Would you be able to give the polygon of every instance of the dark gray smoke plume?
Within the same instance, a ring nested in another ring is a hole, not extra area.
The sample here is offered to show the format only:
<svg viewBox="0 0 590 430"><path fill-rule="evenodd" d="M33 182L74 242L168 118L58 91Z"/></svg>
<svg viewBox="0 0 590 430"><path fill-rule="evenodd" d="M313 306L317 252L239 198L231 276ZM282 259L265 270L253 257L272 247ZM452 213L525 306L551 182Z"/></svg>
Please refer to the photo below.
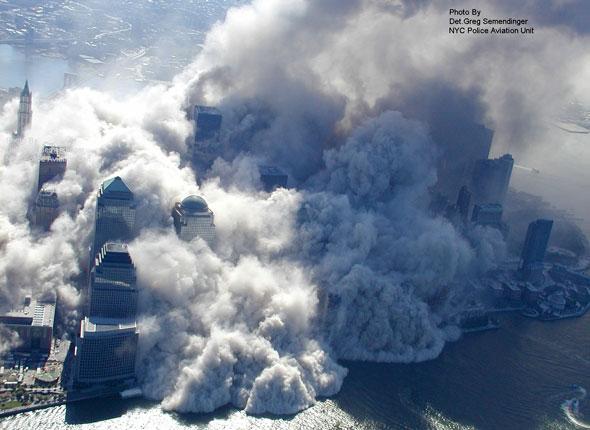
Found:
<svg viewBox="0 0 590 430"><path fill-rule="evenodd" d="M528 130L514 118L524 118L531 127L560 101L585 85L572 71L589 60L581 52L587 38L544 23L536 37L511 41L447 36L448 12L425 2L255 0L252 4L229 10L225 21L214 26L197 60L167 86L152 86L125 100L85 88L68 91L57 100L36 106L31 138L16 144L9 138L16 121L17 103L6 104L0 117L0 142L4 156L0 177L4 192L0 196L0 293L7 304L20 302L25 287L58 296L67 327L74 327L82 307L79 281L93 230L96 191L103 180L119 174L134 192L138 203L138 233L130 248L141 288L139 370L143 392L168 410L205 412L229 403L253 413L294 413L339 390L346 372L337 359L411 362L437 357L446 341L456 338L458 330L445 326L445 298L461 289L462 281L482 274L507 255L500 233L480 227L464 235L446 220L429 214L429 189L437 183L436 163L453 140L441 142L437 119L451 109L454 118L495 128L499 147L527 146ZM68 147L68 171L55 187L64 209L47 235L32 232L24 216L33 198L38 155L45 142ZM183 111L187 101L220 106L225 118L217 160L208 172L196 172L203 182L198 188L194 171L182 161L193 130ZM218 243L211 249L201 239L188 243L176 239L169 214L175 201L189 194L202 194L215 214ZM257 164L276 164L286 170L296 188L268 193L260 191ZM503 3L480 2L482 7L500 11Z"/></svg>

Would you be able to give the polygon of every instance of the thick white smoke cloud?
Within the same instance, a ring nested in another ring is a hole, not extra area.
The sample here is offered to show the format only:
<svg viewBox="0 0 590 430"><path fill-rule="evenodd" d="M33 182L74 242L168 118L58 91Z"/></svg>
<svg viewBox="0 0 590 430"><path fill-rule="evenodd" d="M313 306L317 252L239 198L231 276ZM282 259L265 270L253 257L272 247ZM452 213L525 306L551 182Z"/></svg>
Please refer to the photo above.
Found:
<svg viewBox="0 0 590 430"><path fill-rule="evenodd" d="M428 214L429 190L436 182L435 160L441 154L426 125L378 107L403 85L412 90L414 79L443 78L460 90L476 86L490 124L512 134L496 100L498 80L484 73L469 75L495 62L488 58L468 63L465 58L483 45L463 39L441 40L440 33L446 33L446 14L429 6L417 9L391 8L379 1L296 1L260 0L234 10L211 31L201 55L169 86L148 87L126 101L89 89L70 90L54 101L34 106L34 124L27 140L15 144L9 135L15 127L17 104L7 103L0 117L0 140L3 155L0 182L6 191L0 198L0 292L5 303L17 304L26 288L45 294L57 294L69 328L80 318L84 269L93 228L96 191L103 180L119 174L136 194L138 237L129 245L141 285L139 378L145 394L169 410L205 412L229 403L253 413L294 413L339 390L347 371L336 360L349 359L408 362L434 358L456 333L443 325L445 296L467 278L481 275L506 254L500 233L486 228L460 233L448 221ZM38 157L43 143L68 147L68 171L56 188L63 211L47 235L31 230L24 216L34 197ZM199 189L193 170L182 161L193 129L181 110L187 101L219 104L225 116L218 158L209 172L196 172L204 179ZM202 194L215 214L218 241L211 249L202 241L179 242L171 226L170 210L176 200L192 193ZM297 189L260 192L257 164L274 163L288 170ZM555 28L529 43L543 48L547 38L567 38ZM498 62L505 61L506 48L495 45L490 53ZM449 61L471 64L466 71L450 70Z"/></svg>

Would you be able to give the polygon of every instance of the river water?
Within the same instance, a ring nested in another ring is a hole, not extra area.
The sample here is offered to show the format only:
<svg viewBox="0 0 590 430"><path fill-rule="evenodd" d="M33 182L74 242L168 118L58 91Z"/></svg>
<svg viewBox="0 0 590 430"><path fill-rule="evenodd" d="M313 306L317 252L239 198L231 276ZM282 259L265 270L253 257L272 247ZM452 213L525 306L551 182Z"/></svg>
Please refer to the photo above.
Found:
<svg viewBox="0 0 590 430"><path fill-rule="evenodd" d="M63 87L64 73L71 71L66 60L58 58L50 58L39 56L32 56L27 58L24 53L8 45L4 45L0 44L0 87L6 88L15 87L22 87L27 78L30 82L33 92L45 96Z"/></svg>
<svg viewBox="0 0 590 430"><path fill-rule="evenodd" d="M340 392L331 399L324 399L309 409L291 417L253 417L229 407L208 415L181 415L163 412L157 404L142 400L107 399L51 408L10 417L0 421L0 429L97 429L120 430L147 429L432 429L575 429L586 424L583 417L577 417L578 426L568 417L563 408L564 402L577 396L572 384L590 388L590 314L581 318L550 322L541 322L514 315L504 317L500 330L468 334L458 341L448 345L437 359L422 363L408 364L344 363L350 371ZM580 412L590 418L590 401L581 400Z"/></svg>

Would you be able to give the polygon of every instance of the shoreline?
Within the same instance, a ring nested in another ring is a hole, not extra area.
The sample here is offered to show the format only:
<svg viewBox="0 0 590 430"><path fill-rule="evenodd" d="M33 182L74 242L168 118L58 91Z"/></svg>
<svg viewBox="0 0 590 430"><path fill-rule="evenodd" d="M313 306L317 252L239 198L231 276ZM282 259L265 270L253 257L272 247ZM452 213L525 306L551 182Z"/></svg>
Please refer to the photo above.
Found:
<svg viewBox="0 0 590 430"><path fill-rule="evenodd" d="M25 406L0 411L0 419L10 416L42 409L63 405L72 401L66 400L41 404Z"/></svg>

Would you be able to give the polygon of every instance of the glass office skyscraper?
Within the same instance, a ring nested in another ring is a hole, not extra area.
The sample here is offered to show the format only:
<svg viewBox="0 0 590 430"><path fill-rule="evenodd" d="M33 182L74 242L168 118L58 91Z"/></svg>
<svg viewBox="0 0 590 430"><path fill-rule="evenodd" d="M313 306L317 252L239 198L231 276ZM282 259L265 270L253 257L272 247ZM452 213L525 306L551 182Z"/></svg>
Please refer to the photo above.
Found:
<svg viewBox="0 0 590 430"><path fill-rule="evenodd" d="M75 358L75 383L79 386L97 385L102 386L108 385L112 390L122 390L135 382L135 365L139 332L136 321L138 292L136 284L136 270L126 245L122 242L132 239L135 223L135 203L133 194L121 178L117 176L104 182L99 189L96 212L95 235L92 248L90 279L88 291L87 316L81 321L80 334L76 339Z"/></svg>
<svg viewBox="0 0 590 430"><path fill-rule="evenodd" d="M97 202L94 241L92 249L92 260L107 241L126 241L131 239L135 225L135 216L136 208L134 199L134 195L121 178L118 176L103 182L99 190Z"/></svg>
<svg viewBox="0 0 590 430"><path fill-rule="evenodd" d="M94 266L91 270L88 303L89 307L88 314L89 318L124 319L135 319L137 311L137 300L138 292L136 284L136 271L126 244L107 242L96 256Z"/></svg>
<svg viewBox="0 0 590 430"><path fill-rule="evenodd" d="M81 321L80 335L76 340L75 353L76 357L75 376L78 384L103 384L115 381L133 380L135 376L135 370L138 335L136 321L118 321L112 322L92 321L87 317Z"/></svg>
<svg viewBox="0 0 590 430"><path fill-rule="evenodd" d="M553 220L539 219L530 223L528 227L524 245L523 246L521 258L522 268L534 263L543 263L550 236L553 224Z"/></svg>

